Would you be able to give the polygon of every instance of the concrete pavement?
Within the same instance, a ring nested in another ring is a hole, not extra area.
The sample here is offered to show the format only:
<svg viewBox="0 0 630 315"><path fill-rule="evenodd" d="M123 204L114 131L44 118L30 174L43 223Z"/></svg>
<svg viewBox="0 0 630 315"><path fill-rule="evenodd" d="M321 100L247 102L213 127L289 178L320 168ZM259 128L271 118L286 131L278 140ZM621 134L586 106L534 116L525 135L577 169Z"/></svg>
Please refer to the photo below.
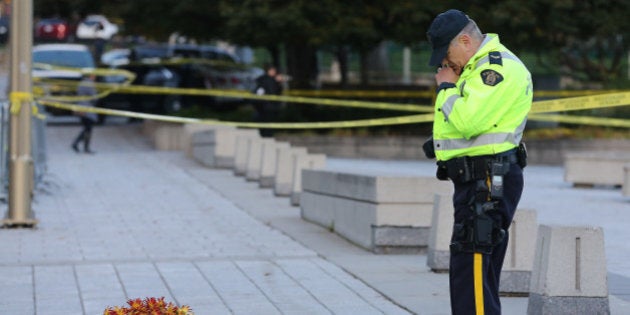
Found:
<svg viewBox="0 0 630 315"><path fill-rule="evenodd" d="M287 198L274 197L271 190L258 188L258 184L234 176L231 170L216 170L205 168L184 156L183 152L160 152L152 150L147 139L141 137L138 125L110 124L96 128L94 136L95 155L76 154L70 150L70 141L79 130L78 125L49 125L47 130L49 170L44 183L38 187L33 205L38 224L36 229L0 229L0 314L101 314L106 306L123 305L128 298L160 296L177 303L190 305L197 314L449 314L448 275L429 272L424 255L376 255L355 246L325 229L301 220L298 208L290 206ZM526 176L538 185L528 185L521 206L538 210L541 223L604 223L611 293L610 299L612 314L630 313L630 265L626 257L630 251L623 222L628 222L628 203L617 190L575 190L558 181L561 168L535 166L527 169ZM433 163L341 160L329 159L329 168L370 172L433 174ZM527 298L502 298L505 314L526 314ZM544 204L539 198L552 198L542 194L565 193Z"/></svg>

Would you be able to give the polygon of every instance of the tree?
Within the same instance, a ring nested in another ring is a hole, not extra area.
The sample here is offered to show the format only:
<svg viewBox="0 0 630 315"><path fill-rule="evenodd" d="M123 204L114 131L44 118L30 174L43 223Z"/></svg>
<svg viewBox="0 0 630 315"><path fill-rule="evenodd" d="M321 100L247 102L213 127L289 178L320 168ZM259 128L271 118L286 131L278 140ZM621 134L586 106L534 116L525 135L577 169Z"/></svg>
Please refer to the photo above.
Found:
<svg viewBox="0 0 630 315"><path fill-rule="evenodd" d="M497 1L477 1L468 2L468 11L485 31L502 33L502 39L510 48L536 52L539 64L557 73L585 81L606 83L620 79L623 73L621 61L629 49L630 42L626 30L630 29L630 21L626 16L630 8L630 2L625 0L536 0L525 2L517 0Z"/></svg>

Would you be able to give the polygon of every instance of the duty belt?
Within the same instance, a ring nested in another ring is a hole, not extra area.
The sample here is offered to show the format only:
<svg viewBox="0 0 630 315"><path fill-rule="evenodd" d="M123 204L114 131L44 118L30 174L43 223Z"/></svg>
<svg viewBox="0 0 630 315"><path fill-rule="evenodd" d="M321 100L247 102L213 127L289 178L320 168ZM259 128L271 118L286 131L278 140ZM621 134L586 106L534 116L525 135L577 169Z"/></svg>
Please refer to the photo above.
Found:
<svg viewBox="0 0 630 315"><path fill-rule="evenodd" d="M454 182L460 183L464 183L476 180L483 180L488 176L488 172L492 169L492 164L495 162L503 163L508 166L511 164L519 163L519 159L517 154L518 148L516 148L494 155L472 156L467 156L451 159L447 161L438 161L437 179L444 180L450 179Z"/></svg>

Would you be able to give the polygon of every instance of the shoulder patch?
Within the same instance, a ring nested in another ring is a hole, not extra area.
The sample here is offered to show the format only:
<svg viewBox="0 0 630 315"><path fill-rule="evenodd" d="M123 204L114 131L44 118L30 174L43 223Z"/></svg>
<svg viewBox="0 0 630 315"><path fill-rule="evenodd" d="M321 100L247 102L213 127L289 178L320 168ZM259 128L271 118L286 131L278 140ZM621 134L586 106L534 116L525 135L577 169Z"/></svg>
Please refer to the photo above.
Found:
<svg viewBox="0 0 630 315"><path fill-rule="evenodd" d="M503 77L501 74L494 70L488 69L481 71L481 77L484 84L491 86L495 86L501 82L503 81Z"/></svg>
<svg viewBox="0 0 630 315"><path fill-rule="evenodd" d="M489 52L488 57L489 55L489 62L490 64L494 64L502 66L502 58L501 53L497 51L492 51L494 52Z"/></svg>

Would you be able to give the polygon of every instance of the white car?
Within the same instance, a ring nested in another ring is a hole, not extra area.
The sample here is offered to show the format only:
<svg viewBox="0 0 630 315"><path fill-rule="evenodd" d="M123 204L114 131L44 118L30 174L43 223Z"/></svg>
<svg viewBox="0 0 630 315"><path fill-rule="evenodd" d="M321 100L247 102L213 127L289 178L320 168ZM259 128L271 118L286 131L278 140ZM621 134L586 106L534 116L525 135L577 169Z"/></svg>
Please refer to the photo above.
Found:
<svg viewBox="0 0 630 315"><path fill-rule="evenodd" d="M59 80L69 80L78 81L82 79L82 70L95 69L95 63L92 55L89 49L86 45L78 44L41 44L33 47L32 52L32 76L35 86L41 88L44 95L75 95L75 91L69 91L58 86L54 81ZM54 115L67 115L72 113L47 107L46 111Z"/></svg>
<svg viewBox="0 0 630 315"><path fill-rule="evenodd" d="M86 45L78 44L41 44L33 47L32 63L34 64L33 69L33 78L40 78L69 79L81 80L81 69L91 69L95 68L95 63L92 55L89 49ZM55 67L70 68L74 69L55 69Z"/></svg>
<svg viewBox="0 0 630 315"><path fill-rule="evenodd" d="M118 26L110 22L105 16L101 15L89 15L82 21L81 21L77 27L76 36L81 39L95 39L99 38L109 40L113 36L118 33Z"/></svg>
<svg viewBox="0 0 630 315"><path fill-rule="evenodd" d="M130 49L112 49L102 54L100 61L101 63L110 66L116 66L125 65L130 62L130 56L131 52Z"/></svg>

